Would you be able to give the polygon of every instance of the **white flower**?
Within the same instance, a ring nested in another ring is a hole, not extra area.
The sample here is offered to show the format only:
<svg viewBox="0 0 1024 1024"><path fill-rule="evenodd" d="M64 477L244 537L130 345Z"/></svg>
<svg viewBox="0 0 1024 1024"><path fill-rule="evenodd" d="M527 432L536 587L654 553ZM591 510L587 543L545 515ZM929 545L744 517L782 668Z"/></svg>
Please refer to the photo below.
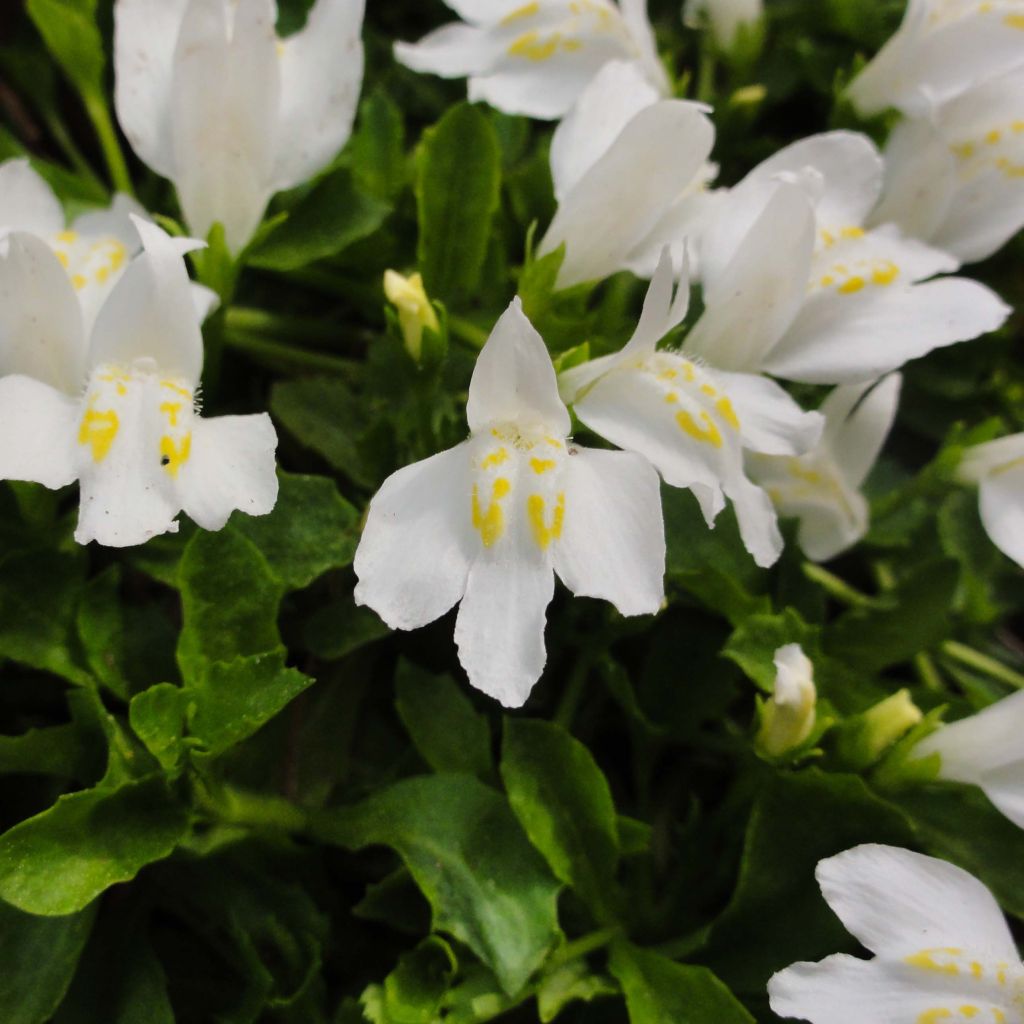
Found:
<svg viewBox="0 0 1024 1024"><path fill-rule="evenodd" d="M1024 3L1020 0L910 0L904 20L896 33L850 85L848 96L863 114L871 115L893 106L910 115L922 113L932 102L945 102L972 87L1012 69L1024 66Z"/></svg>
<svg viewBox="0 0 1024 1024"><path fill-rule="evenodd" d="M135 152L149 167L174 183L190 232L204 239L215 222L223 223L229 249L237 252L247 243L260 222L269 198L276 192L304 182L327 165L350 135L364 67L360 34L365 0L317 0L302 31L281 41L276 35L276 0L117 0L115 7L115 99L119 121Z"/></svg>
<svg viewBox="0 0 1024 1024"><path fill-rule="evenodd" d="M683 239L696 236L715 199L704 187L717 170L708 161L715 134L704 105L678 100L662 100L634 64L615 61L602 68L554 134L550 156L558 210L537 251L542 257L564 243L567 251L557 282L560 289L627 269L650 278L664 245L673 243L676 262L681 263Z"/></svg>
<svg viewBox="0 0 1024 1024"><path fill-rule="evenodd" d="M698 23L703 16L709 18L716 42L725 51L731 50L741 29L757 25L764 13L763 0L686 0L684 7L684 17L689 24Z"/></svg>
<svg viewBox="0 0 1024 1024"><path fill-rule="evenodd" d="M914 748L915 757L940 756L939 778L979 786L997 809L1019 827L1024 828L1024 748L1020 739L1024 734L1024 692L1018 692L993 704L974 715L944 726L921 741Z"/></svg>
<svg viewBox="0 0 1024 1024"><path fill-rule="evenodd" d="M661 96L669 93L669 82L658 58L644 0L457 0L444 0L462 19L432 32L416 44L396 43L395 58L411 69L451 78L469 77L469 100L482 100L503 111L543 119L557 119L566 114L595 74L610 60L638 61L646 78Z"/></svg>
<svg viewBox="0 0 1024 1024"><path fill-rule="evenodd" d="M832 955L817 963L799 962L773 975L768 984L771 1008L778 1016L830 1024L1021 1024L1020 1000L1024 992L1024 968L1000 908L987 888L969 873L945 861L895 847L867 843L819 862L815 873L825 899L850 933L875 956L869 960L843 954Z"/></svg>
<svg viewBox="0 0 1024 1024"><path fill-rule="evenodd" d="M268 513L276 502L275 431L266 414L200 419L195 408L203 355L199 322L181 255L198 244L190 239L170 239L157 227L137 217L133 220L145 250L132 261L100 310L88 340L78 300L59 260L41 239L16 231L0 243L0 301L5 329L0 337L0 363L9 374L0 378L0 479L28 480L56 489L79 480L81 493L76 540L120 547L142 543L154 535L178 530L175 517L181 509L205 529L221 529L234 508L255 515Z"/></svg>
<svg viewBox="0 0 1024 1024"><path fill-rule="evenodd" d="M657 342L685 319L690 287L685 273L673 299L673 267L666 250L651 283L634 336L619 353L591 361L561 375L561 392L584 424L619 447L642 454L655 466L669 485L692 489L710 526L728 497L734 504L743 541L759 566L771 565L783 549L774 510L768 496L745 476L743 461L744 450L791 456L807 450L817 442L824 421L818 413L805 413L780 386L756 373L722 372L712 360L693 355L688 338L679 352L657 350Z"/></svg>
<svg viewBox="0 0 1024 1024"><path fill-rule="evenodd" d="M1024 433L1008 436L968 449L958 469L958 475L962 482L977 485L979 489L979 510L983 525L993 543L1007 556L1024 568Z"/></svg>
<svg viewBox="0 0 1024 1024"><path fill-rule="evenodd" d="M657 475L643 459L629 453L581 449L567 440L571 420L558 395L554 370L544 343L525 316L517 298L499 320L478 359L469 390L467 416L471 433L467 442L392 474L373 498L355 560L357 603L370 606L394 629L414 629L438 618L461 600L455 631L460 658L472 685L512 708L522 705L545 666L544 625L556 573L574 594L609 599L623 615L655 613L662 603L665 548Z"/></svg>
<svg viewBox="0 0 1024 1024"><path fill-rule="evenodd" d="M891 428L898 405L901 382L900 374L893 374L876 383L848 385L835 389L819 408L826 421L820 442L805 455L784 457L749 455L746 466L753 480L766 490L780 515L800 519L797 539L804 553L814 561L826 561L855 544L867 531L869 524L869 506L859 489L873 466Z"/></svg>
<svg viewBox="0 0 1024 1024"><path fill-rule="evenodd" d="M800 645L793 643L779 648L774 655L776 674L772 698L763 706L761 724L756 741L758 748L770 757L779 757L804 743L812 732L816 718L816 689L813 679L813 664L805 655Z"/></svg>
<svg viewBox="0 0 1024 1024"><path fill-rule="evenodd" d="M957 261L948 254L903 236L891 224L869 230L863 227L882 190L883 163L878 152L867 137L846 131L809 137L782 150L756 168L721 201L701 237L701 267L708 309L691 344L714 364L730 369L760 370L789 379L821 384L854 383L875 379L937 348L976 337L999 327L1011 311L986 286L961 278L926 279L956 269ZM794 209L790 222L768 212L781 192L802 191L814 205L811 221ZM775 219L775 231L764 231L763 221Z"/></svg>
<svg viewBox="0 0 1024 1024"><path fill-rule="evenodd" d="M884 194L872 220L876 223L893 222L909 233L955 255L961 262L974 262L992 255L1024 226L1024 70L1019 70L982 84L920 117L899 123L890 136L885 149L886 174Z"/></svg>

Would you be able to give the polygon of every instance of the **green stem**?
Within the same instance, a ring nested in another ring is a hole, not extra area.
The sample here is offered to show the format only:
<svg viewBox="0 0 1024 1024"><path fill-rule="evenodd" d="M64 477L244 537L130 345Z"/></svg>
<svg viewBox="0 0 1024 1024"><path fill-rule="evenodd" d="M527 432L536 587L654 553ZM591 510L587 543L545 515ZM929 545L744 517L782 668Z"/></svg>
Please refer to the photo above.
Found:
<svg viewBox="0 0 1024 1024"><path fill-rule="evenodd" d="M812 581L817 583L828 593L837 600L845 604L855 607L861 607L873 604L873 599L859 591L831 572L812 562L805 562L802 567L803 574Z"/></svg>
<svg viewBox="0 0 1024 1024"><path fill-rule="evenodd" d="M583 692L583 688L592 666L592 659L588 654L582 653L576 663L565 687L554 718L555 723L570 731Z"/></svg>
<svg viewBox="0 0 1024 1024"><path fill-rule="evenodd" d="M921 652L914 657L914 666L922 683L928 690L943 692L945 688L942 677L929 654Z"/></svg>
<svg viewBox="0 0 1024 1024"><path fill-rule="evenodd" d="M1024 675L1012 669L1001 662L965 644L950 640L942 643L941 652L953 660L1018 689L1024 689Z"/></svg>
<svg viewBox="0 0 1024 1024"><path fill-rule="evenodd" d="M547 962L546 969L550 970L586 956L595 951L606 946L623 933L620 925L613 925L598 930L568 943L553 953Z"/></svg>
<svg viewBox="0 0 1024 1024"><path fill-rule="evenodd" d="M359 365L354 361L335 356L298 349L281 343L236 330L226 330L224 336L226 346L248 354L257 360L277 367L284 366L296 369L346 376L352 376L357 370Z"/></svg>
<svg viewBox="0 0 1024 1024"><path fill-rule="evenodd" d="M251 828L271 828L289 831L303 831L308 825L308 815L305 810L279 797L269 796L248 792L224 785L209 786L197 780L194 790L197 802L209 812L221 824Z"/></svg>
<svg viewBox="0 0 1024 1024"><path fill-rule="evenodd" d="M253 332L279 336L297 337L312 342L336 342L339 337L338 327L316 318L293 317L271 313L257 308L233 306L226 310L225 321L228 330L236 330L246 333Z"/></svg>
<svg viewBox="0 0 1024 1024"><path fill-rule="evenodd" d="M717 54L713 43L710 39L711 32L704 32L701 50L696 99L700 102L711 103L715 100L715 80L717 69Z"/></svg>
<svg viewBox="0 0 1024 1024"><path fill-rule="evenodd" d="M97 134L115 190L130 196L135 195L126 162L105 100L101 97L85 97L85 108Z"/></svg>
<svg viewBox="0 0 1024 1024"><path fill-rule="evenodd" d="M488 332L462 317L456 316L448 313L448 327L451 334L460 340L467 343L476 350L481 350L489 337Z"/></svg>
<svg viewBox="0 0 1024 1024"><path fill-rule="evenodd" d="M85 158L59 118L54 112L46 111L44 118L46 125L57 144L73 167L79 174L106 194L107 190Z"/></svg>

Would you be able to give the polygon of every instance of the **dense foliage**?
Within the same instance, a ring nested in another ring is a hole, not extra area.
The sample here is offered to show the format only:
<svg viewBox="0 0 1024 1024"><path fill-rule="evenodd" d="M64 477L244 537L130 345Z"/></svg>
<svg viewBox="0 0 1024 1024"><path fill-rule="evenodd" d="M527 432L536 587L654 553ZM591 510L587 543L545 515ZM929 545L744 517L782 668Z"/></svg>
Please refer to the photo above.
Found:
<svg viewBox="0 0 1024 1024"><path fill-rule="evenodd" d="M646 285L629 274L554 294L557 257L533 258L532 240L553 215L548 126L464 102L465 84L414 74L392 60L392 41L416 39L451 16L438 0L370 0L364 29L368 65L353 139L316 181L280 195L239 265L217 237L192 261L196 277L219 293L222 307L205 326L204 410L212 414L270 411L279 432L280 498L273 513L205 533L183 520L181 531L123 551L73 544L76 493L0 483L0 1018L5 1024L254 1021L402 1024L550 1021L723 1024L770 1020L765 983L782 966L857 947L819 897L815 863L861 842L892 843L950 859L984 880L1009 914L1024 918L1024 836L976 788L936 782L906 768L902 730L869 708L906 689L929 723L960 718L1024 686L1022 573L984 535L974 494L952 477L965 445L1024 430L1020 314L999 333L908 364L897 426L868 484L873 524L864 542L823 569L790 544L772 570L759 570L741 544L731 509L708 531L689 492L664 488L668 603L658 616L623 619L607 604L557 593L547 621L548 667L524 709L510 713L467 686L452 641L452 615L414 633L391 633L370 610L354 606L352 562L368 500L391 471L463 440L465 394L477 351L515 293L557 360L617 351L632 332ZM770 0L763 53L724 60L703 33L683 27L678 0L650 0L659 46L682 94L713 104L721 182L731 183L784 144L829 127L857 127L884 141L886 117L864 125L839 96L854 70L892 34L904 10L897 0ZM2 16L0 158L28 154L72 215L110 201L106 164L117 146L110 111L110 2L31 0ZM755 752L758 707L772 691L774 651L795 641L814 662L818 728L796 753L772 760ZM419 270L442 315L416 364L381 288L386 269ZM132 158L112 173L172 229L178 211L171 187ZM1024 238L970 272L1024 309ZM301 26L307 3L280 0L282 33ZM826 391L798 385L793 392L810 408Z"/></svg>

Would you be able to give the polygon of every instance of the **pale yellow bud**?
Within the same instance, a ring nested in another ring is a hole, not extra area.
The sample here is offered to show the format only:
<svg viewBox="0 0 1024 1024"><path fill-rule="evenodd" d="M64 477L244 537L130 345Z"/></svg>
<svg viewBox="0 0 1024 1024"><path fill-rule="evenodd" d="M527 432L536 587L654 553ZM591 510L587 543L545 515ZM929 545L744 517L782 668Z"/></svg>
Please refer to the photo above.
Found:
<svg viewBox="0 0 1024 1024"><path fill-rule="evenodd" d="M816 718L816 690L813 679L813 666L798 644L790 644L777 649L774 658L776 674L773 696L762 708L761 724L755 741L758 751L770 757L779 757L803 744L813 730Z"/></svg>
<svg viewBox="0 0 1024 1024"><path fill-rule="evenodd" d="M422 336L425 327L435 331L439 331L439 322L435 311L425 291L421 275L417 272L407 278L393 270L386 270L384 277L384 291L388 300L396 308L405 346L411 357L419 364L422 351Z"/></svg>
<svg viewBox="0 0 1024 1024"><path fill-rule="evenodd" d="M875 764L888 749L923 718L922 712L913 702L908 690L902 689L844 724L840 747L844 760L859 770Z"/></svg>

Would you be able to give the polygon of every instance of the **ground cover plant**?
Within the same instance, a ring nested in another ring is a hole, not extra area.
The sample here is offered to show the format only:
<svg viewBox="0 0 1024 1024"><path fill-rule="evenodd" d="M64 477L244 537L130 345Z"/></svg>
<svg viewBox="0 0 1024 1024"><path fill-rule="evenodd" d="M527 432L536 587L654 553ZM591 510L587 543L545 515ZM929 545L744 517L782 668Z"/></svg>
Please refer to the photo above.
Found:
<svg viewBox="0 0 1024 1024"><path fill-rule="evenodd" d="M666 0L340 0L27 0L0 11L0 1013L3 1024L356 1024L531 1022L930 1024L1023 1022L1024 966L1015 942L1024 908L1024 368L1020 356L1024 268L1024 2L1015 0Z"/></svg>

